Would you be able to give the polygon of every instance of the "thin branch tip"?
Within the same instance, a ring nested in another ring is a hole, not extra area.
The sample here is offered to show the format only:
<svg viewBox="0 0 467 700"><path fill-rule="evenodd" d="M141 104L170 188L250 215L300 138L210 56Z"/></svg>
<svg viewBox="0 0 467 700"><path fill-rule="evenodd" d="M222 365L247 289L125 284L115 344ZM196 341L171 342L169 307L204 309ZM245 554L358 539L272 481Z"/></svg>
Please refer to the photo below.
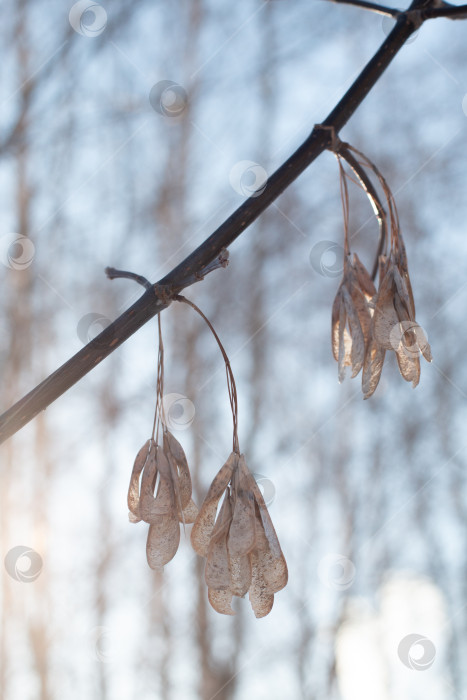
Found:
<svg viewBox="0 0 467 700"><path fill-rule="evenodd" d="M397 19L401 12L397 9L382 5L372 2L364 0L329 0L332 2L339 4L346 4L354 6L374 12L381 15L392 17Z"/></svg>
<svg viewBox="0 0 467 700"><path fill-rule="evenodd" d="M136 282L142 286L148 291L153 289L153 285L143 276L132 272L119 270L115 268L111 267L106 267L105 272L107 276L110 280L121 278L130 279Z"/></svg>

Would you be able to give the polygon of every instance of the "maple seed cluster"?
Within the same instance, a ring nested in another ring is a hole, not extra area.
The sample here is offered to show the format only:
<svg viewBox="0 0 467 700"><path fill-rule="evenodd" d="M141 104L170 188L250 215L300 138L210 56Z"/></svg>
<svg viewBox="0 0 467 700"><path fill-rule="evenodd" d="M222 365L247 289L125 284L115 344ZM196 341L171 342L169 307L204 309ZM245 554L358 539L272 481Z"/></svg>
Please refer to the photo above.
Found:
<svg viewBox="0 0 467 700"><path fill-rule="evenodd" d="M374 164L361 153L348 144L339 143L337 154L340 170L341 190L344 213L344 255L343 278L337 292L332 309L332 349L334 357L338 364L338 376L340 383L344 379L346 366L351 366L353 378L362 370L362 388L365 400L373 394L379 382L386 352L394 350L402 377L414 387L420 382L420 353L428 362L432 361L431 350L424 332L415 319L415 307L409 274L406 253L393 196L385 180ZM349 176L342 165L342 158L347 161L374 206L380 225L380 243L374 277L378 271L378 289L356 253L351 257L348 228L349 204L346 180ZM366 169L376 175L385 195L389 215L388 216L367 174ZM387 239L388 224L390 229L390 243Z"/></svg>
<svg viewBox="0 0 467 700"><path fill-rule="evenodd" d="M192 546L199 555L206 558L205 576L209 600L214 609L223 614L234 615L231 605L233 596L243 597L248 591L251 605L257 618L267 615L273 606L274 594L286 586L288 577L287 566L273 525L259 487L247 466L243 455L233 452L216 476L203 503L191 533ZM224 498L217 517L218 504L224 493Z"/></svg>
<svg viewBox="0 0 467 700"><path fill-rule="evenodd" d="M208 598L215 611L228 615L234 615L231 605L233 596L244 597L247 593L256 618L265 617L272 608L275 594L287 584L288 577L287 566L276 533L260 490L239 449L237 429L237 398L235 382L225 350L209 321L194 303L178 295L177 300L183 301L193 307L208 324L218 343L225 361L228 387L233 419L233 451L215 478L199 511L192 498L192 482L184 449L167 428L164 412L163 395L163 348L160 318L158 315L159 348L156 406L152 436L139 451L134 462L128 493L129 520L133 523L144 521L149 524L146 550L148 565L155 570L161 568L175 556L180 542L180 524L193 524L191 539L194 550L206 559L205 580L208 587ZM158 444L158 435L162 432L162 446ZM218 513L218 507L223 495L223 500Z"/></svg>
<svg viewBox="0 0 467 700"><path fill-rule="evenodd" d="M192 491L191 478L185 454L181 445L169 431L164 428L163 437L163 447L157 445L153 438L149 439L138 452L133 468L128 493L129 518L133 524L143 520L149 524L149 529L146 550L148 563L151 568L158 569L168 563L176 554L180 540L180 530L179 523L188 524L194 522L199 511L191 497Z"/></svg>

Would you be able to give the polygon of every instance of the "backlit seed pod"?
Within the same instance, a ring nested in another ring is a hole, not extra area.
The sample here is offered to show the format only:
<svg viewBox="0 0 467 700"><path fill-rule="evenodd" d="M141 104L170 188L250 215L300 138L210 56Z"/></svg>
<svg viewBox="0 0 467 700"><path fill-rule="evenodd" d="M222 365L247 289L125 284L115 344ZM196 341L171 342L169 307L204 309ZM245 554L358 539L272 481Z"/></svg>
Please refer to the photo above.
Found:
<svg viewBox="0 0 467 700"><path fill-rule="evenodd" d="M386 350L395 351L401 376L416 388L420 378L420 353L430 363L432 359L431 350L424 332L415 319L415 308L410 280L407 269L405 249L403 255L397 255L392 251L390 257L381 256L380 261L379 288L374 301L374 311L370 332L370 338L365 359L363 377L363 390L365 399L372 395L378 383ZM402 240L399 232L399 245Z"/></svg>
<svg viewBox="0 0 467 700"><path fill-rule="evenodd" d="M208 589L208 599L215 610L223 614L234 615L231 603L234 596L243 597L248 591L251 605L256 616L261 618L269 613L274 601L274 595L286 585L288 577L287 566L262 494L242 455L233 451L215 478L202 505L192 531L192 542L194 549L206 559L205 578ZM223 496L222 503L218 513L218 504Z"/></svg>
<svg viewBox="0 0 467 700"><path fill-rule="evenodd" d="M332 311L332 348L334 357L338 364L338 376L340 383L344 379L346 366L352 366L352 377L356 376L363 367L365 352L369 337L371 321L371 309L368 303L376 291L369 275L355 253L352 263L349 256L344 260L344 271L343 278L335 298Z"/></svg>
<svg viewBox="0 0 467 700"><path fill-rule="evenodd" d="M186 524L194 522L199 511L192 499L192 483L185 454L181 445L169 431L163 433L163 448L152 440L148 440L138 453L133 467L128 494L128 502L131 522L145 521L150 525L148 534L146 551L149 566L156 569L162 567L171 560L177 551L180 539L180 523Z"/></svg>

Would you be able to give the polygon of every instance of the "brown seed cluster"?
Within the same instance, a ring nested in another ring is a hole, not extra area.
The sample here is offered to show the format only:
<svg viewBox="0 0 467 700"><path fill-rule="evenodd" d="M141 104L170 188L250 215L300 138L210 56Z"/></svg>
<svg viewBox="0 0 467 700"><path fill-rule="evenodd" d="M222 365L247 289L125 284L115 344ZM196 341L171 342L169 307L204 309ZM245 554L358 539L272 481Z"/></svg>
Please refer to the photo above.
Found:
<svg viewBox="0 0 467 700"><path fill-rule="evenodd" d="M164 353L160 317L158 317L159 345L156 405L152 436L139 451L134 462L128 493L129 518L134 524L142 520L149 524L146 552L149 566L154 569L161 568L175 556L180 542L180 523L193 525L191 541L196 552L206 558L205 576L210 604L217 612L230 615L235 614L231 607L232 596L244 597L247 592L256 617L265 617L273 607L274 595L286 585L288 576L286 563L262 494L239 449L237 422L237 396L235 382L228 358L220 340L209 321L194 303L178 295L177 300L186 302L204 318L215 337L225 360L227 383L233 421L233 451L213 482L199 512L192 498L192 480L183 448L167 428L163 402L164 368ZM160 430L162 434L162 447L157 443ZM218 505L224 494L223 501L218 514Z"/></svg>
<svg viewBox="0 0 467 700"><path fill-rule="evenodd" d="M338 377L340 382L344 380L346 367L351 366L353 378L362 370L362 388L365 400L373 394L379 382L387 350L395 352L401 376L415 387L420 381L420 353L430 363L432 359L431 350L424 332L415 319L415 307L409 274L406 253L393 196L385 180L376 167L360 152L346 144L340 143L338 152L344 213L344 262L343 277L335 298L332 311L332 349L334 357L338 364ZM347 160L373 204L381 227L381 244L378 253L378 286L377 291L370 275L355 253L351 257L348 232L348 197L345 172L340 159ZM388 215L369 179L366 170L372 171L377 177L386 198ZM386 231L390 229L390 244L386 239Z"/></svg>
<svg viewBox="0 0 467 700"><path fill-rule="evenodd" d="M401 376L416 388L420 379L420 353L428 363L432 361L431 349L424 332L415 319L415 308L404 247L400 236L398 251L391 251L390 256L379 256L379 285L378 292L373 301L374 310L370 332L370 338L363 371L363 390L365 398L371 397L377 386L380 378L386 350L395 351Z"/></svg>
<svg viewBox="0 0 467 700"><path fill-rule="evenodd" d="M248 591L251 605L257 618L263 617L269 613L273 605L275 593L286 586L288 578L287 565L261 492L242 455L233 452L216 476L205 499L192 529L191 540L193 547L198 554L206 558L205 575L209 600L214 609L223 614L234 615L231 605L233 596L243 597ZM218 513L218 505L223 494L223 501Z"/></svg>
<svg viewBox="0 0 467 700"><path fill-rule="evenodd" d="M149 566L154 569L162 567L174 557L178 549L180 538L180 523L186 524L194 522L199 511L192 499L192 483L185 454L181 445L169 431L165 430L163 436L163 446L157 445L153 439L149 439L139 451L134 463L128 493L129 521L136 523L142 520L149 524L146 552Z"/></svg>
<svg viewBox="0 0 467 700"><path fill-rule="evenodd" d="M149 566L154 569L161 568L175 556L180 542L180 523L189 524L194 523L191 535L192 546L197 553L206 559L205 576L210 604L217 612L230 615L235 614L231 607L232 596L244 597L247 592L256 617L265 617L273 607L274 595L286 585L288 576L286 563L273 525L261 492L242 455L233 451L215 478L199 511L192 498L191 479L183 447L167 429L163 436L163 446L157 445L153 439L148 440L139 451L134 463L128 493L129 518L132 523L144 521L149 524L146 552ZM223 502L218 512L218 506L223 495Z"/></svg>

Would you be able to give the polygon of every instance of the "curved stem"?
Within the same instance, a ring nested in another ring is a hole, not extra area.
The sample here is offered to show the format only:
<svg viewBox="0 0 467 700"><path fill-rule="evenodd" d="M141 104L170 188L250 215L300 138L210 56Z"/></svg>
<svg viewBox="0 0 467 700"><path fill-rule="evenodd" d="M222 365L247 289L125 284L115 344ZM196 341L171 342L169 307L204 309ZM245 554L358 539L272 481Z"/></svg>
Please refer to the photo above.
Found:
<svg viewBox="0 0 467 700"><path fill-rule="evenodd" d="M377 250L371 275L374 282L378 269L378 263L379 257L385 248L387 239L387 223L386 225L387 216L378 194L371 181L361 164L352 154L347 143L341 143L339 150L339 155L346 161L358 178L371 203L379 224L379 237Z"/></svg>
<svg viewBox="0 0 467 700"><path fill-rule="evenodd" d="M349 231L349 197L345 171L338 153L336 155L338 161L341 197L343 210L344 226L344 259L348 258L350 254Z"/></svg>
<svg viewBox="0 0 467 700"><path fill-rule="evenodd" d="M166 424L163 401L164 389L164 350L161 327L161 316L159 313L158 318L158 335L159 345L158 352L157 375L156 402L152 433L152 438L157 444L161 419L164 427Z"/></svg>
<svg viewBox="0 0 467 700"><path fill-rule="evenodd" d="M185 303L191 307L204 319L214 336L222 353L226 368L227 382L229 396L233 420L233 451L239 454L238 427L238 407L236 386L235 381L228 356L213 326L209 320L196 304L182 295L177 295L173 298L177 301Z"/></svg>

